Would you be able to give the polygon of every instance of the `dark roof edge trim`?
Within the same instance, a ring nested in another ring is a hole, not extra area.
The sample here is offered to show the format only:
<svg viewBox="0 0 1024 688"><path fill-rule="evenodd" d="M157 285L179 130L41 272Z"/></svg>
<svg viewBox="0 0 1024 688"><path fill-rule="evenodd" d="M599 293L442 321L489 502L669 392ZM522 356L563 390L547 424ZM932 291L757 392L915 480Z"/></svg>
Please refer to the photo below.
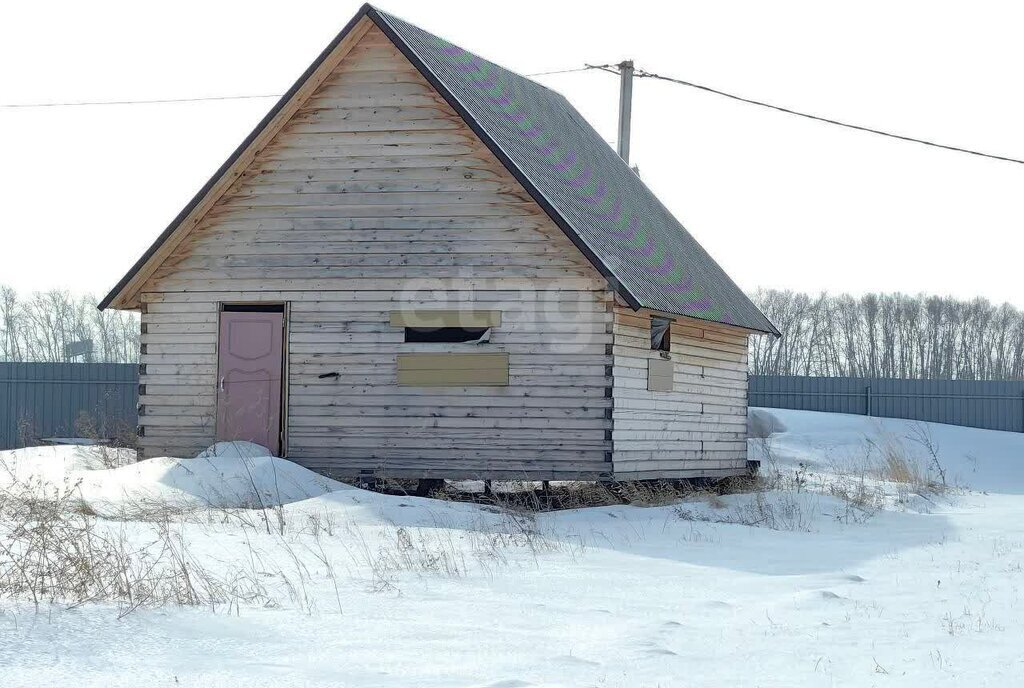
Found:
<svg viewBox="0 0 1024 688"><path fill-rule="evenodd" d="M608 282L614 291L622 296L635 311L643 307L638 299L626 288L591 247L571 227L545 196L511 159L504 150L478 123L463 104L433 73L423 60L391 26L385 17L380 14L373 6L367 5L368 15L381 30L452 107L554 222Z"/></svg>
<svg viewBox="0 0 1024 688"><path fill-rule="evenodd" d="M345 38L362 18L374 9L368 4L364 4L357 13L293 84L249 134L160 235L142 256L101 301L97 307L101 311L107 309L159 249L170 237L185 219L202 201L213 187L245 152L249 147L313 74Z"/></svg>

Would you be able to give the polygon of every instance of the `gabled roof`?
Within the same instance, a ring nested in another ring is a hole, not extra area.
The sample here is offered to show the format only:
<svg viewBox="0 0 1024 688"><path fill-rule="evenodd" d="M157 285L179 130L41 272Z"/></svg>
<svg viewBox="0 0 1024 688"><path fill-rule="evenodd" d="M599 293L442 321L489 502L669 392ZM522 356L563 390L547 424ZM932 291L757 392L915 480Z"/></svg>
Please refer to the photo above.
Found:
<svg viewBox="0 0 1024 688"><path fill-rule="evenodd" d="M101 310L111 304L256 138L363 17L372 20L450 104L604 276L625 301L635 308L645 308L777 334L777 330L604 140L560 94L483 59L394 16L366 4L170 226L144 256L100 304Z"/></svg>

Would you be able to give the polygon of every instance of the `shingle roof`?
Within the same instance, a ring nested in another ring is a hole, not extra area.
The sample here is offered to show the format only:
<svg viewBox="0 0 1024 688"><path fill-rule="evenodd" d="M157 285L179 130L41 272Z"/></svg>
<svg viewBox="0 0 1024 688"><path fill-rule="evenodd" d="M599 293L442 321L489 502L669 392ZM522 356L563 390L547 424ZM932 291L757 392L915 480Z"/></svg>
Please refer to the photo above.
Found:
<svg viewBox="0 0 1024 688"><path fill-rule="evenodd" d="M777 330L626 164L561 94L487 61L394 16L366 4L191 203L176 222L195 206L222 172L227 169L327 55L365 14L381 29L457 111L630 305L778 334ZM174 222L147 253L99 306L107 307L176 227Z"/></svg>
<svg viewBox="0 0 1024 688"><path fill-rule="evenodd" d="M563 96L537 83L483 59L390 14L371 8L371 16L403 51L493 147L536 198L569 230L613 282L617 282L632 305L775 333L776 329L628 166Z"/></svg>

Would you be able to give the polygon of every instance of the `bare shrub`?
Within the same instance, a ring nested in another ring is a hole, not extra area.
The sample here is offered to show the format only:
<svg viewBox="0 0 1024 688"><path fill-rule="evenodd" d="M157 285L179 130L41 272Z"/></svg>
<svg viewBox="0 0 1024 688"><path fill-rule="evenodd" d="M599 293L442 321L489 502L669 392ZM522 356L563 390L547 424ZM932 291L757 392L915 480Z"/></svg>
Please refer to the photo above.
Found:
<svg viewBox="0 0 1024 688"><path fill-rule="evenodd" d="M943 488L947 488L948 486L945 470L939 458L939 446L933 435L930 426L924 423L919 422L914 424L910 433L908 439L922 447L927 453L930 461L930 467L940 479Z"/></svg>

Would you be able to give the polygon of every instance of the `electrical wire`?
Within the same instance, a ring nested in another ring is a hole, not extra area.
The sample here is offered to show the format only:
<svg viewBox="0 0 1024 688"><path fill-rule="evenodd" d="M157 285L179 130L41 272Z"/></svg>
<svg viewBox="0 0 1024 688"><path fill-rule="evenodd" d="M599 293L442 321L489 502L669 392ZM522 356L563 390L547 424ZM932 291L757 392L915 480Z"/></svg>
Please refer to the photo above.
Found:
<svg viewBox="0 0 1024 688"><path fill-rule="evenodd" d="M586 71L592 68L588 66L564 69L522 75L528 77L532 77L570 73Z"/></svg>
<svg viewBox="0 0 1024 688"><path fill-rule="evenodd" d="M255 98L281 98L281 93L268 93L264 95L213 95L195 98L161 98L153 100L80 100L72 102L24 102L0 103L0 107L7 109L14 109L14 107L78 107L84 105L139 105L158 104L168 102L200 102L206 100L247 100Z"/></svg>
<svg viewBox="0 0 1024 688"><path fill-rule="evenodd" d="M699 84L642 70L635 70L634 76L638 78L651 78L670 82L711 93L734 100L829 124L900 140L991 159L1020 164L1024 164L1024 160L960 147L943 144L928 140L894 133L811 114L733 94Z"/></svg>
<svg viewBox="0 0 1024 688"><path fill-rule="evenodd" d="M140 100L79 101L69 102L47 102L0 104L0 109L17 109L92 106L111 106L180 103L257 99L280 98L283 94L258 94L252 95L218 96ZM604 69L613 65L607 65L597 66L587 65L582 67L554 70L523 75L529 77L553 75L587 71L593 69Z"/></svg>
<svg viewBox="0 0 1024 688"><path fill-rule="evenodd" d="M92 101L33 103L0 104L0 108L8 109L23 108L77 107L84 106L129 105L152 104L179 103L210 101L223 101L253 99L280 98L282 94L262 94L255 95L213 96L208 97L178 98L142 100Z"/></svg>
<svg viewBox="0 0 1024 688"><path fill-rule="evenodd" d="M904 141L971 155L1018 164L1024 164L1024 159L988 153L895 133L812 114L734 94L700 84L639 69L635 69L634 77L656 79L692 88L741 102L824 123ZM218 96L137 100L54 102L0 104L0 109L20 109L91 106L114 106L183 103L279 98L282 94L255 94L249 95ZM528 77L544 76L598 70L619 75L619 65L613 64L596 65L586 64L582 67L554 70L524 75Z"/></svg>

